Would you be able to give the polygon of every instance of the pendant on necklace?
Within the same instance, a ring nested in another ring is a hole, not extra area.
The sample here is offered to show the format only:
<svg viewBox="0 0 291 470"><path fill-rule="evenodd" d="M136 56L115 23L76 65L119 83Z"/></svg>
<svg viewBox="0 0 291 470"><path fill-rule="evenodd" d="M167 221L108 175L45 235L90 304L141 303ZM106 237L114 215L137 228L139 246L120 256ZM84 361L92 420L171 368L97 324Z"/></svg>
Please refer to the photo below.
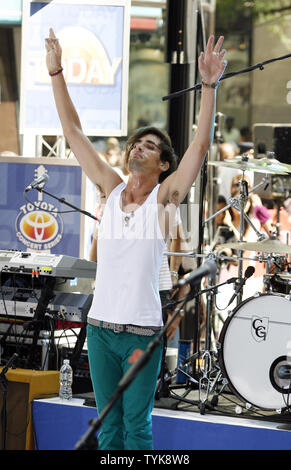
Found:
<svg viewBox="0 0 291 470"><path fill-rule="evenodd" d="M129 226L130 217L131 219L134 215L134 212L131 212L130 215L125 216L124 220L126 228L127 227Z"/></svg>

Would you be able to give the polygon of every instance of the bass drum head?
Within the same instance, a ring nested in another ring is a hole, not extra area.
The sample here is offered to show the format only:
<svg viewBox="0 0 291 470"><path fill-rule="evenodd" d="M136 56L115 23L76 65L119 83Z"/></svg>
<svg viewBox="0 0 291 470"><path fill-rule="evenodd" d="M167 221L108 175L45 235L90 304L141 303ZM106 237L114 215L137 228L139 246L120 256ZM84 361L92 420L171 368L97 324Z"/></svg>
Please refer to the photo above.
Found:
<svg viewBox="0 0 291 470"><path fill-rule="evenodd" d="M286 408L289 403L289 393L291 405L291 371L289 378L289 369L291 370L291 301L283 295L277 294L262 294L257 297L249 298L237 306L222 328L219 340L221 346L219 352L219 362L222 374L228 381L229 388L245 402L266 410L277 410Z"/></svg>

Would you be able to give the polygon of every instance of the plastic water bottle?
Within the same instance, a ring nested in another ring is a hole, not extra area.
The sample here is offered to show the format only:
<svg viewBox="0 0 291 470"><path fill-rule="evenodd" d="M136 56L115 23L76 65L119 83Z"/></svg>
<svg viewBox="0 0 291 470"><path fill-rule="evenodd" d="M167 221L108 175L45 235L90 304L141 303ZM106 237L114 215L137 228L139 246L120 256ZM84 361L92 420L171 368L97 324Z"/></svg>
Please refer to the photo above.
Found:
<svg viewBox="0 0 291 470"><path fill-rule="evenodd" d="M68 359L64 359L63 364L60 370L60 382L59 397L64 400L70 400L72 397L72 391L73 373L72 368Z"/></svg>

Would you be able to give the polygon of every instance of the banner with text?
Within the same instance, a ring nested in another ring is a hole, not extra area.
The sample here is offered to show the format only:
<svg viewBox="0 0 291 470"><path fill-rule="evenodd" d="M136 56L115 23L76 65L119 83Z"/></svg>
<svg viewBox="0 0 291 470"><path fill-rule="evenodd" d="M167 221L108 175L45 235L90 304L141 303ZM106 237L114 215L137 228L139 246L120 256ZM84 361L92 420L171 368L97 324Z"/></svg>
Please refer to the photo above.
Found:
<svg viewBox="0 0 291 470"><path fill-rule="evenodd" d="M62 132L53 97L51 82L46 65L45 39L49 34L49 29L53 28L61 46L63 71L70 95L79 115L84 132L87 136L121 136L127 134L128 78L130 15L130 0L87 0L84 5L81 1L55 0L42 2L23 0L21 79L20 115L20 130L21 134L30 133L36 135L61 135Z"/></svg>
<svg viewBox="0 0 291 470"><path fill-rule="evenodd" d="M12 249L21 251L46 252L57 254L64 254L69 256L80 257L80 241L83 237L83 230L81 226L81 216L79 212L71 209L66 205L60 202L56 198L62 198L79 209L82 205L82 169L77 165L57 165L40 163L35 159L35 163L19 162L0 162L0 250ZM37 178L43 175L45 172L49 178L42 189L55 196L53 197L33 189L24 194L24 188Z"/></svg>

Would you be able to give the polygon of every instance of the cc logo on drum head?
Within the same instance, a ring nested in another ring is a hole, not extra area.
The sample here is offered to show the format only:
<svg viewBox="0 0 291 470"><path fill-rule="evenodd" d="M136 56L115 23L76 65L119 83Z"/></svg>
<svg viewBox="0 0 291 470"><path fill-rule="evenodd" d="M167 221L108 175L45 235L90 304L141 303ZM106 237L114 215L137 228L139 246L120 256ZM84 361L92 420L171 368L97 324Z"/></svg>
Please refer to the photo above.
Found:
<svg viewBox="0 0 291 470"><path fill-rule="evenodd" d="M251 328L251 332L254 339L258 342L265 341L267 336L269 320L267 317L259 318L261 317L252 317Z"/></svg>

